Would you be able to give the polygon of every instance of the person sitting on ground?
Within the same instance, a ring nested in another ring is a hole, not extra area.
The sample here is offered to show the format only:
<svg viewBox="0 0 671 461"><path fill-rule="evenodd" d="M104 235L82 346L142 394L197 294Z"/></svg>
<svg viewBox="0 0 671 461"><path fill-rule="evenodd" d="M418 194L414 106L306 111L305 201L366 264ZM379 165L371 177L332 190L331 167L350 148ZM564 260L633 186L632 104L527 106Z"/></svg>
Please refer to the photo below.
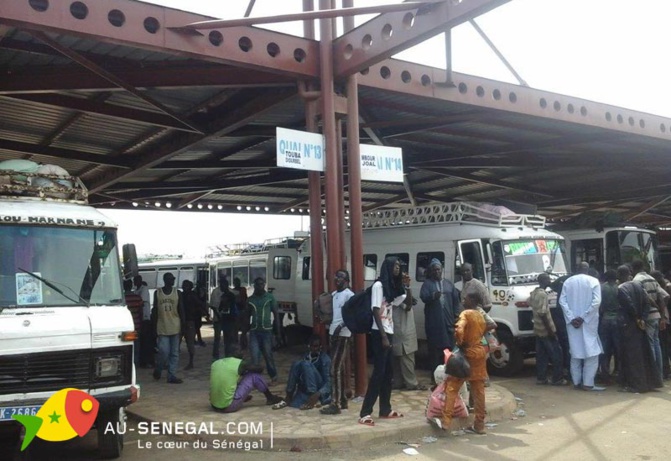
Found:
<svg viewBox="0 0 671 461"><path fill-rule="evenodd" d="M273 405L283 401L281 397L271 393L261 374L263 370L261 365L253 365L243 360L239 349L235 344L231 351L231 356L216 360L211 364L210 389L210 402L213 409L220 412L227 413L237 412L244 403L252 399L251 391L255 389L264 394L266 398L266 405Z"/></svg>
<svg viewBox="0 0 671 461"><path fill-rule="evenodd" d="M446 394L442 417L434 420L437 425L444 430L449 431L452 421L456 397L464 381L468 381L470 385L470 392L473 397L475 418L473 426L468 428L467 432L479 434L486 434L484 422L486 412L485 401L485 388L484 384L487 377L486 364L487 353L481 341L486 328L484 317L470 305L472 298L467 296L464 300L465 309L459 316L455 330L455 339L457 345L463 353L470 365L471 370L469 378L459 378L452 376L448 376L445 386Z"/></svg>
<svg viewBox="0 0 671 461"><path fill-rule="evenodd" d="M285 399L273 406L273 409L280 409L289 406L303 410L313 409L317 403L324 405L331 403L331 381L330 376L331 360L327 353L321 351L321 338L314 334L310 339L308 353L300 360L293 363L290 370L287 383Z"/></svg>

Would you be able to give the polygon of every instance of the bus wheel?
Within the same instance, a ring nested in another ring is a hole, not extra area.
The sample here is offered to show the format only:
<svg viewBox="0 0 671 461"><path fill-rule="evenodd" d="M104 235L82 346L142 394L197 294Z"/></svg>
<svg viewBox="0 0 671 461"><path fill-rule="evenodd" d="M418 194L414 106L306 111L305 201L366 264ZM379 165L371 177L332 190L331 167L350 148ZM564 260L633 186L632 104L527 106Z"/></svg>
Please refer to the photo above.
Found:
<svg viewBox="0 0 671 461"><path fill-rule="evenodd" d="M121 456L123 449L123 435L119 432L125 432L125 409L123 407L116 409L111 409L101 410L98 416L97 423L98 445L98 450L99 454L102 459L115 459Z"/></svg>
<svg viewBox="0 0 671 461"><path fill-rule="evenodd" d="M511 376L520 371L523 366L523 362L524 358L522 352L516 343L511 333L507 331L496 331L500 346L500 350L489 353L488 368L488 372L493 375L498 376Z"/></svg>

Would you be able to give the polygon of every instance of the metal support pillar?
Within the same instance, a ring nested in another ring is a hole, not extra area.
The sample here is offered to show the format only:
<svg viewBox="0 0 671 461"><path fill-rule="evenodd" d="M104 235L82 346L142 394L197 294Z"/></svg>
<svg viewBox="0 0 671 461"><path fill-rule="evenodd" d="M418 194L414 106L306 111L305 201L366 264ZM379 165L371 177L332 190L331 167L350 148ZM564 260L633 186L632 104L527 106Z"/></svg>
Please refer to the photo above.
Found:
<svg viewBox="0 0 671 461"><path fill-rule="evenodd" d="M332 275L343 264L340 260L343 239L340 230L338 207L338 157L335 109L335 103L333 69L333 54L332 50L333 32L331 19L320 19L320 67L322 114L322 130L325 137L325 180L327 244L327 278L329 291L336 289ZM320 0L319 5L322 10L330 9L331 0Z"/></svg>
<svg viewBox="0 0 671 461"><path fill-rule="evenodd" d="M357 73L347 77L347 137L349 213L350 220L351 276L353 291L358 292L364 288L362 221L361 176L360 166L358 90ZM354 336L356 362L355 363L355 392L357 396L363 396L367 388L367 366L366 335L358 334ZM355 28L353 18L344 18L344 29L345 33ZM343 7L353 7L353 0L343 0Z"/></svg>
<svg viewBox="0 0 671 461"><path fill-rule="evenodd" d="M309 171L308 175L310 230L311 277L312 299L316 299L324 291L323 248L323 240L321 218L321 174L317 171ZM312 98L306 98L306 129L310 132L318 132L316 99ZM326 330L324 325L313 319L313 332L321 337L323 345L327 345ZM312 20L305 20L303 24L305 38L315 39L314 24ZM314 11L314 0L303 0L303 11Z"/></svg>

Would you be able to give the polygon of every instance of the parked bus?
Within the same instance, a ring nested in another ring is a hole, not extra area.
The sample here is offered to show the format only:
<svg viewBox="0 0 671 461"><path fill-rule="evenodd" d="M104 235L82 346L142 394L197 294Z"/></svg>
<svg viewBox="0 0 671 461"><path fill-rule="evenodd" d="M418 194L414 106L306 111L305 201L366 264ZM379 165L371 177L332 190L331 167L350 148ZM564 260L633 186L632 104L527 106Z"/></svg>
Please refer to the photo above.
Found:
<svg viewBox="0 0 671 461"><path fill-rule="evenodd" d="M633 226L622 226L618 227L606 227L598 229L559 229L555 231L565 238L571 271L576 272L578 263L585 261L602 276L607 269L616 269L620 265L630 263L635 259L640 259L647 265L648 271L661 269L661 262L656 233L652 230Z"/></svg>
<svg viewBox="0 0 671 461"><path fill-rule="evenodd" d="M401 258L404 271L411 275L413 292L417 299L430 261L435 257L443 263L445 277L456 282L457 288L461 287L460 266L467 262L472 264L474 276L482 281L489 287L493 305L490 315L497 321L501 350L490 357L490 368L493 373L509 376L520 369L524 358L535 352L531 309L527 302L530 293L537 284L536 279L541 272L551 272L553 278L567 274L563 237L544 228L545 218L533 215L504 214L482 204L451 203L366 213L363 220L363 263L366 286L374 281L383 260L392 255ZM299 244L285 239L283 244L267 245L262 252L233 254L220 261L211 261L219 274L230 275L250 273L246 279L248 283L257 275L266 276L268 288L272 289L284 312L295 314L297 323L310 328L313 324L311 282L311 266L310 243L308 238ZM423 304L420 300L414 309L419 340L425 340Z"/></svg>
<svg viewBox="0 0 671 461"><path fill-rule="evenodd" d="M76 178L2 171L0 165L0 429L13 430L20 437L18 422L12 419L12 415L36 415L42 405L57 392L67 388L75 388L86 392L97 399L99 407L94 425L97 429L99 454L104 458L115 458L121 455L124 437L119 430L105 430L110 425L117 428L125 424L125 407L138 399L139 392L133 360L134 323L124 300L116 224L88 204L86 187Z"/></svg>
<svg viewBox="0 0 671 461"><path fill-rule="evenodd" d="M146 284L149 290L150 300L153 300L155 290L163 286L163 275L169 272L175 276L175 286L180 290L184 280L190 280L194 285L194 290L202 300L207 301L209 298L208 283L209 285L209 271L208 264L205 259L177 259L175 260L160 260L149 262L143 262L138 264L138 273Z"/></svg>

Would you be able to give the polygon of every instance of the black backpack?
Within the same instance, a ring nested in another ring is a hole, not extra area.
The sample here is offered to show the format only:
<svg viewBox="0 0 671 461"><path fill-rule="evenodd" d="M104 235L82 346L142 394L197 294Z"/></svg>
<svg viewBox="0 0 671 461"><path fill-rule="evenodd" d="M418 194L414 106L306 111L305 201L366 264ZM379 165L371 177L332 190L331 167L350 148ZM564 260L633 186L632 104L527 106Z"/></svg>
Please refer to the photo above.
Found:
<svg viewBox="0 0 671 461"><path fill-rule="evenodd" d="M349 298L345 303L342 309L343 320L347 328L354 334L365 334L370 332L374 321L371 303L371 286Z"/></svg>

